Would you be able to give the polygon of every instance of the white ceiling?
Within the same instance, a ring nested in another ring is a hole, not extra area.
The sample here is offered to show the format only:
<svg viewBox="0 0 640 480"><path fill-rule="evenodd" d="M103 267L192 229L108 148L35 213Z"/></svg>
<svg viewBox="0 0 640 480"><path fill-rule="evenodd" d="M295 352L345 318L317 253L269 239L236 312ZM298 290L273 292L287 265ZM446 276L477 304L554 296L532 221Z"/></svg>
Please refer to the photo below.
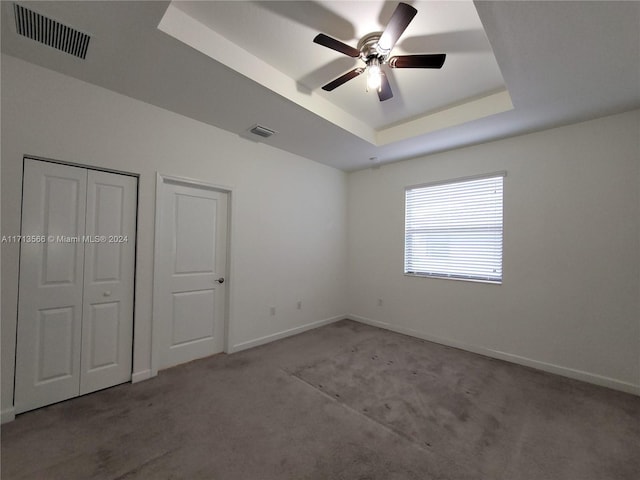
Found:
<svg viewBox="0 0 640 480"><path fill-rule="evenodd" d="M360 77L328 93L318 87L353 67L354 60L311 42L316 33L323 32L353 46L364 33L383 29L398 2L245 2L107 2L19 2L23 5L92 36L86 60L80 60L16 34L11 2L2 2L2 48L3 52L250 138L247 130L257 122L279 132L263 143L348 171L376 164L395 161L569 123L640 107L640 2L457 2L411 2L419 12L392 53L448 53L442 70L395 70L391 73L394 98L383 103L365 89Z"/></svg>
<svg viewBox="0 0 640 480"><path fill-rule="evenodd" d="M366 76L353 80L331 92L322 91L323 84L364 63L311 42L318 32L325 33L355 47L361 37L372 32L382 31L398 3L378 1L353 2L339 1L317 2L232 2L225 1L207 2L197 1L173 2L161 22L160 29L295 102L357 135L360 129L340 120L343 115L351 116L369 132L362 137L377 144L388 143L375 135L385 127L402 125L433 113L505 90L503 79L473 3L469 0L452 2L416 1L412 4L418 11L391 54L448 53L445 65L441 70L416 69L386 70L395 97L380 103L375 92L366 93ZM332 111L322 107L329 101L336 107ZM490 113L504 110L504 105L500 104ZM399 140L401 136L394 135L391 141Z"/></svg>

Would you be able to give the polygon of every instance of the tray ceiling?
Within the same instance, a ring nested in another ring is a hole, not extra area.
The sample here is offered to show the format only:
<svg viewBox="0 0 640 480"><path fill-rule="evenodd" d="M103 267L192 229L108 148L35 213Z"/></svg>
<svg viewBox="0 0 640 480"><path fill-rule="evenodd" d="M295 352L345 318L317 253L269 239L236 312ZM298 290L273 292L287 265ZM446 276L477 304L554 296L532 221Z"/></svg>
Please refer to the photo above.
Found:
<svg viewBox="0 0 640 480"><path fill-rule="evenodd" d="M448 53L443 69L391 71L395 98L381 104L357 78L328 94L319 87L351 68L351 59L311 42L321 32L354 46L361 35L384 28L398 2L335 1L273 2L254 1L173 3L169 1L50 1L17 3L92 37L84 60L16 33L13 2L0 2L3 53L185 116L275 148L349 171L573 123L640 107L640 2L582 1L539 1L410 2L419 12L398 43L394 53ZM247 132L258 123L278 133L266 139Z"/></svg>
<svg viewBox="0 0 640 480"><path fill-rule="evenodd" d="M173 1L158 26L166 33L355 135L375 145L383 145L512 109L512 104L496 60L473 3L469 1L423 1L411 2L418 12L391 54L446 53L447 58L443 69L385 69L395 95L392 99L380 103L375 92L367 92L365 75L359 77L330 92L322 91L321 85L364 63L311 42L317 33L325 33L353 46L366 34L383 30L398 2L369 1L347 2L339 1L301 2Z"/></svg>

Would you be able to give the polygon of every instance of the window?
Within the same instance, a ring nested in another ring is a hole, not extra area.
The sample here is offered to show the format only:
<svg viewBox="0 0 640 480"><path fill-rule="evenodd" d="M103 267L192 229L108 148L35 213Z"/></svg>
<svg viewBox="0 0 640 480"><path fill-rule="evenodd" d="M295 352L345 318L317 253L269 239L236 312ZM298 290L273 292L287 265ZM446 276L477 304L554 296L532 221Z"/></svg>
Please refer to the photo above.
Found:
<svg viewBox="0 0 640 480"><path fill-rule="evenodd" d="M486 176L407 188L405 194L405 258L404 273L410 275L460 279L502 283L503 200L503 181L505 172Z"/></svg>

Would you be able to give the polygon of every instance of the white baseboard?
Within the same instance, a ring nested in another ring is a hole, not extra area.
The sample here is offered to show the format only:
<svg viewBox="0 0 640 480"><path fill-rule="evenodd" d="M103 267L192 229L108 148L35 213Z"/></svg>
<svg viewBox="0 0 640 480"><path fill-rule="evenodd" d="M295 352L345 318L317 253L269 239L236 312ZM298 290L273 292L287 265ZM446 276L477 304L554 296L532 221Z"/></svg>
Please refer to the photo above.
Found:
<svg viewBox="0 0 640 480"><path fill-rule="evenodd" d="M14 420L15 420L15 410L14 406L9 408L5 409L0 412L0 423L3 424L10 422Z"/></svg>
<svg viewBox="0 0 640 480"><path fill-rule="evenodd" d="M346 318L366 324L440 344L498 359L559 375L640 396L640 385L622 381L616 379L558 365L544 362L508 353L467 344L454 340L434 336L408 328L394 325L356 315L351 315Z"/></svg>
<svg viewBox="0 0 640 480"><path fill-rule="evenodd" d="M236 344L230 347L227 353L232 353L262 345L284 338L301 333L305 331L313 329L348 318L350 318L344 315L340 315L338 316L332 317L289 329L262 337L252 340Z"/></svg>
<svg viewBox="0 0 640 480"><path fill-rule="evenodd" d="M138 372L136 372L132 374L131 383L136 383L149 379L153 377L152 373L153 372L149 369Z"/></svg>

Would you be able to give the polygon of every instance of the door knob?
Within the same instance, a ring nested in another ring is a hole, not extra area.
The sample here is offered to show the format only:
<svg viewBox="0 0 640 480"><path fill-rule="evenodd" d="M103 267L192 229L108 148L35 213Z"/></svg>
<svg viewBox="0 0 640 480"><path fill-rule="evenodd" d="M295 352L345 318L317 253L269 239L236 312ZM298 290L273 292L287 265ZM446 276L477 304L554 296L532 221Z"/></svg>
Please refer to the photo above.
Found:
<svg viewBox="0 0 640 480"><path fill-rule="evenodd" d="M223 284L225 280L224 277L221 277L217 279L216 282L221 283L219 284Z"/></svg>
<svg viewBox="0 0 640 480"><path fill-rule="evenodd" d="M108 297L111 296L111 291L109 290L105 290L107 291L104 291L103 295L104 297Z"/></svg>

